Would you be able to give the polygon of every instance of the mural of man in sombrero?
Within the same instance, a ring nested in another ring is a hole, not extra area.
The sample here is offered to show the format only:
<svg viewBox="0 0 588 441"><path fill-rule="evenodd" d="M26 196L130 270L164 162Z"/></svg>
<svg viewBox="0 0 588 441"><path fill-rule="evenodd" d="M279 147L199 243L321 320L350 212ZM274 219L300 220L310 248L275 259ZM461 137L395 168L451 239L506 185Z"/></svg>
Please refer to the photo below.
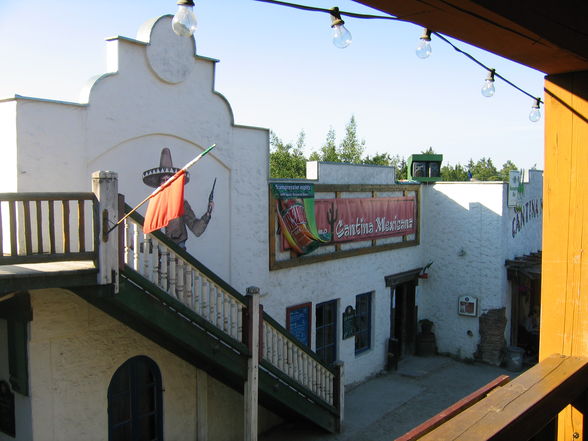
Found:
<svg viewBox="0 0 588 441"><path fill-rule="evenodd" d="M210 193L207 210L202 217L198 218L192 209L188 201L184 200L184 215L178 218L172 219L165 229L165 234L181 247L186 249L186 242L188 238L187 228L197 237L202 235L206 229L211 217L214 206L213 198L214 184ZM163 148L161 152L160 162L160 166L144 171L142 175L143 182L150 187L157 188L181 169L173 166L171 154L169 148ZM185 184L189 182L190 177L188 172L186 172Z"/></svg>

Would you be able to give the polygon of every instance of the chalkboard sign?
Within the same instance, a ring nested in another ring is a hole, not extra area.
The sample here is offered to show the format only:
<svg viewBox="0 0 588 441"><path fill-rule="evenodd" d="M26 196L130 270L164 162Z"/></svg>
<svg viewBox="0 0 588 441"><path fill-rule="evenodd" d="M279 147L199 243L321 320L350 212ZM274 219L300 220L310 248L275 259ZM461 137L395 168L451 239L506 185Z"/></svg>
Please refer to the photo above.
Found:
<svg viewBox="0 0 588 441"><path fill-rule="evenodd" d="M15 414L14 393L10 389L9 384L5 381L0 381L0 430L10 436L15 438Z"/></svg>
<svg viewBox="0 0 588 441"><path fill-rule="evenodd" d="M286 308L286 327L294 336L298 341L307 346L310 346L311 321L312 309L312 303L306 303Z"/></svg>

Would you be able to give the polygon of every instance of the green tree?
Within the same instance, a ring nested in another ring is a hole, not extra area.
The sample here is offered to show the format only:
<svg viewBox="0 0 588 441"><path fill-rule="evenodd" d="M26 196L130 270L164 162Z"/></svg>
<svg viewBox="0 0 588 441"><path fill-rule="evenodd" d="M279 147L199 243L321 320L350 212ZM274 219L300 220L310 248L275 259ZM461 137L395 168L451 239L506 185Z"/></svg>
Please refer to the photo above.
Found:
<svg viewBox="0 0 588 441"><path fill-rule="evenodd" d="M502 168L499 173L500 179L501 180L505 182L509 182L509 175L510 171L514 170L518 170L517 166L511 161L507 159L507 162L503 164Z"/></svg>
<svg viewBox="0 0 588 441"><path fill-rule="evenodd" d="M375 155L370 157L368 154L362 161L363 164L370 164L377 165L390 166L391 165L392 157L387 153L376 153Z"/></svg>
<svg viewBox="0 0 588 441"><path fill-rule="evenodd" d="M458 163L454 167L449 164L445 165L441 167L441 177L442 181L453 181L451 182L460 181L469 181L468 171L465 167Z"/></svg>
<svg viewBox="0 0 588 441"><path fill-rule="evenodd" d="M306 159L303 153L305 139L305 135L301 130L295 147L290 143L285 143L272 132L270 134L270 178L304 178L306 175Z"/></svg>
<svg viewBox="0 0 588 441"><path fill-rule="evenodd" d="M310 155L309 160L315 161L334 162L341 162L339 155L337 151L335 130L331 127L328 132L326 138L325 142L322 146L319 152L314 152Z"/></svg>
<svg viewBox="0 0 588 441"><path fill-rule="evenodd" d="M431 146L426 150L421 151L421 154L436 154L436 153L432 147Z"/></svg>
<svg viewBox="0 0 588 441"><path fill-rule="evenodd" d="M341 143L338 150L339 156L341 162L358 164L362 162L362 158L365 148L365 140L360 141L357 136L357 125L353 114L345 129L346 132L345 137Z"/></svg>
<svg viewBox="0 0 588 441"><path fill-rule="evenodd" d="M408 167L405 158L397 154L391 158L390 162L390 166L395 167L395 180L404 180L408 178Z"/></svg>
<svg viewBox="0 0 588 441"><path fill-rule="evenodd" d="M472 174L472 178L481 181L495 181L502 180L498 172L491 159L483 157L474 164L472 166L470 170ZM470 164L474 161L470 160Z"/></svg>

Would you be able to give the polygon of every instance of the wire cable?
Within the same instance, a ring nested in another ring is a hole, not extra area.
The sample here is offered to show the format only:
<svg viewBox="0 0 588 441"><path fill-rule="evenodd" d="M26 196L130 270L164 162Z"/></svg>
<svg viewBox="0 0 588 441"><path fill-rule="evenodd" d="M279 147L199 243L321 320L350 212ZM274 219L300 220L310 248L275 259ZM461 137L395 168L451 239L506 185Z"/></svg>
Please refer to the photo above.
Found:
<svg viewBox="0 0 588 441"><path fill-rule="evenodd" d="M491 20L467 10L460 8L445 0L440 0L445 4L458 10L461 12L466 13L476 18L505 30L512 32L519 36L529 39L535 43L538 43L538 41L510 28L504 26ZM379 19L414 23L408 19L408 16L404 17L400 17L389 15L379 15L363 14L339 10L340 15L360 19ZM255 1L273 4L308 11L326 13L332 13L331 9L322 8L275 0L253 0ZM443 35L437 32L432 32L436 37L448 44L455 50L488 71L493 70L470 54L459 48ZM496 71L494 75L515 89L531 98L538 104L545 104L542 99L531 94L515 84ZM427 3L423 0L417 0L425 3Z"/></svg>

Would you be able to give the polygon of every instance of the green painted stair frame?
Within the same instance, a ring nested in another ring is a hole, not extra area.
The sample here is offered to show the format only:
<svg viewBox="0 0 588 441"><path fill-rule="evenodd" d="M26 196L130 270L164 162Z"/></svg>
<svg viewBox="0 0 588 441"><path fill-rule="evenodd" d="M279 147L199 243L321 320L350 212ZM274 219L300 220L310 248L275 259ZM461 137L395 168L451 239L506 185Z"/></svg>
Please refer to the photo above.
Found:
<svg viewBox="0 0 588 441"><path fill-rule="evenodd" d="M19 291L13 302L4 301L1 311L16 319L11 321L10 373L13 390L28 396L27 323L33 316L28 313L16 318L9 307L14 303L19 311L30 311L27 289L54 287L66 287L97 307L234 389L242 393L247 376L247 361L251 354L246 343L247 299L190 255L159 232L142 235L143 218L135 213L120 227L119 250L121 264L118 293L114 294L114 285L97 285L99 215L96 197L91 193L1 193L0 208L7 208L9 228L3 235L0 225L0 243L12 251L0 257L0 264L7 265L20 262L35 263L89 259L95 262L96 268L88 271L63 271L50 276L44 273L39 277L12 275L2 278L0 297ZM261 339L259 383L260 404L282 416L306 419L331 432L340 430L341 415L342 367L332 368L322 363L314 353L300 343L285 329L267 314L263 312L260 331ZM53 205L59 203L62 208L63 226L56 228ZM84 246L85 230L94 232L93 242ZM78 226L77 237L70 234L68 225L74 221ZM53 245L62 241L65 252ZM31 221L30 212L35 212L36 226ZM17 203L22 205L22 221L17 208ZM16 229L20 222L24 222L24 228ZM77 206L75 210L68 209L70 204ZM15 303L18 298L26 301Z"/></svg>
<svg viewBox="0 0 588 441"><path fill-rule="evenodd" d="M84 298L229 386L242 393L247 376L247 360L250 354L247 344L247 299L196 259L159 232L144 235L142 231L143 217L134 212L121 228L123 249L121 259L126 263L120 273L119 292L114 294L87 289L77 290ZM287 418L304 418L333 433L340 430L340 398L342 368L326 366L316 354L300 343L282 326L264 312L260 332L261 336L259 387L260 404Z"/></svg>

